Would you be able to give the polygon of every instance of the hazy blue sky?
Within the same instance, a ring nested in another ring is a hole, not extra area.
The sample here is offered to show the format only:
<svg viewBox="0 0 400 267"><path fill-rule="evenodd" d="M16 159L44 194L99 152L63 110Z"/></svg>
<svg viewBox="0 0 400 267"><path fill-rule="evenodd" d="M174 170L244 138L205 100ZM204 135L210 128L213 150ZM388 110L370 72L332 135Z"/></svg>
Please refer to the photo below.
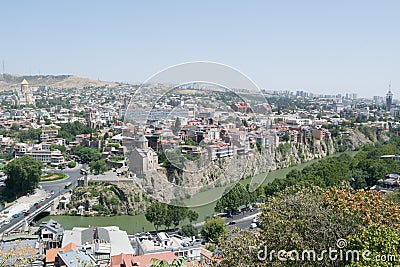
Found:
<svg viewBox="0 0 400 267"><path fill-rule="evenodd" d="M232 1L62 1L3 1L0 7L1 39L0 46L0 60L4 60L6 73L34 74L74 74L95 79L132 82L143 81L156 72L171 65L194 60L216 61L237 68L253 79L263 89L301 89L322 93L355 92L362 96L385 95L390 79L396 99L400 94L400 14L400 1L357 0L329 1L320 0Z"/></svg>

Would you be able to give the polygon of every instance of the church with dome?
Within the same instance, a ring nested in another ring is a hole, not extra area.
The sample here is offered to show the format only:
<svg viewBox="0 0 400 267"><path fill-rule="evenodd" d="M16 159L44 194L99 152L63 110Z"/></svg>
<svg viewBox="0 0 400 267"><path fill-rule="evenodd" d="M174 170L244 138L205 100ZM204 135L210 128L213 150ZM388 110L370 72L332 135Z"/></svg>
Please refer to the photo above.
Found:
<svg viewBox="0 0 400 267"><path fill-rule="evenodd" d="M33 105L35 104L35 100L29 86L29 83L28 83L25 78L21 83L20 86L20 88L15 90L14 92L13 99L13 104L16 106L20 106Z"/></svg>

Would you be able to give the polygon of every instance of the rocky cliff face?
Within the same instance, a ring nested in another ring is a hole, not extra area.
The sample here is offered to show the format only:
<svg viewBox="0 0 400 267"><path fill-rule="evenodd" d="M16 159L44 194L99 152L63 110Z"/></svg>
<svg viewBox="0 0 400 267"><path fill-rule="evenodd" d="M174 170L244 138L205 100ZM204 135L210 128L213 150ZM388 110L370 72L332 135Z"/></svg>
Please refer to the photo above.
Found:
<svg viewBox="0 0 400 267"><path fill-rule="evenodd" d="M247 155L236 155L230 158L223 158L208 162L202 169L197 161L187 163L184 167L187 171L182 171L181 168L171 167L167 168L161 167L156 171L150 172L145 177L136 177L134 183L121 183L109 185L95 185L75 189L73 202L76 209L80 204L93 214L137 214L145 211L146 203L149 199L148 195L165 202L178 198L190 198L199 192L233 183L242 178L251 177L258 174L299 164L315 159L323 158L336 152L347 150L354 150L367 143L371 143L377 139L386 137L377 135L368 136L356 129L351 129L330 140L313 140L307 144L288 143L284 142L268 150L259 151L256 147ZM215 200L210 198L206 202L211 202Z"/></svg>
<svg viewBox="0 0 400 267"><path fill-rule="evenodd" d="M130 215L134 215L142 213L146 210L146 204L149 199L147 198L146 194L139 189L136 184L128 183L107 184L99 183L95 183L84 187L78 187L74 189L69 207L68 214L76 214L79 210L79 206L83 207L83 211L81 215L124 215L122 214Z"/></svg>
<svg viewBox="0 0 400 267"><path fill-rule="evenodd" d="M374 135L375 140L368 137L363 133L356 129L350 129L329 140L313 140L306 144L301 143L282 143L268 151L259 152L256 147L247 155L237 155L233 157L214 160L205 168L198 171L190 172L182 171L173 167L169 169L161 168L156 172L148 173L144 178L138 178L138 181L147 192L160 200L167 201L176 197L189 198L198 192L206 190L209 188L221 186L229 184L243 178L278 169L285 168L306 162L311 160L323 158L338 152L355 150L364 144L371 143L383 136Z"/></svg>

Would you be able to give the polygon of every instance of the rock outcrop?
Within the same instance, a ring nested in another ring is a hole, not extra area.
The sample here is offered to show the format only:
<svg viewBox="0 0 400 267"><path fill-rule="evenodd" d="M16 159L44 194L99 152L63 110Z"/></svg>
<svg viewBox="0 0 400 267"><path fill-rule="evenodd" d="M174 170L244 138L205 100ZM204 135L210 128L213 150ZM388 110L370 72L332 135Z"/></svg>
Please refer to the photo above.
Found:
<svg viewBox="0 0 400 267"><path fill-rule="evenodd" d="M333 139L313 140L307 143L293 143L283 142L272 148L268 151L259 152L255 146L247 155L238 155L228 158L217 159L209 163L205 168L201 168L196 171L182 171L182 168L171 166L167 168L162 167L155 171L148 173L143 177L137 178L137 181L145 191L154 197L162 201L168 201L177 198L190 198L197 193L211 188L225 186L233 183L245 177L251 177L255 175L273 170L285 168L306 162L311 160L323 158L338 152L354 150L367 143L373 142L357 129L350 129Z"/></svg>
<svg viewBox="0 0 400 267"><path fill-rule="evenodd" d="M83 206L86 212L94 215L99 214L105 215L110 214L138 214L144 212L146 208L146 203L150 200L150 196L165 202L178 198L187 199L199 192L208 190L212 188L223 187L232 184L245 177L250 177L273 170L285 168L312 160L323 158L338 152L354 150L367 143L371 143L377 139L387 138L383 135L376 134L368 136L356 129L349 129L331 140L312 140L306 144L302 143L293 143L283 142L269 149L258 150L256 145L248 154L222 158L207 162L189 161L178 167L171 165L167 167L161 167L156 171L149 172L144 177L134 177L134 183L98 184L85 187L75 188L72 201L74 207ZM215 200L211 197L204 201L211 202Z"/></svg>

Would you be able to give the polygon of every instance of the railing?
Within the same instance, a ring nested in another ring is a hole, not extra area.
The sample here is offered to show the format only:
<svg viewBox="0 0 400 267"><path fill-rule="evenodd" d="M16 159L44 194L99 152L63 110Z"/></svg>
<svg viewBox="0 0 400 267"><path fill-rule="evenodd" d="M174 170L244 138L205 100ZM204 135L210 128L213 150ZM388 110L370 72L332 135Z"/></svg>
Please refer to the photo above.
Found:
<svg viewBox="0 0 400 267"><path fill-rule="evenodd" d="M42 206L38 209L34 211L23 219L19 221L14 223L11 221L9 225L6 225L2 230L1 228L0 233L2 233L12 231L22 227L25 222L30 223L33 219L34 218L42 212L50 207L54 204L55 200L55 198L54 198Z"/></svg>

